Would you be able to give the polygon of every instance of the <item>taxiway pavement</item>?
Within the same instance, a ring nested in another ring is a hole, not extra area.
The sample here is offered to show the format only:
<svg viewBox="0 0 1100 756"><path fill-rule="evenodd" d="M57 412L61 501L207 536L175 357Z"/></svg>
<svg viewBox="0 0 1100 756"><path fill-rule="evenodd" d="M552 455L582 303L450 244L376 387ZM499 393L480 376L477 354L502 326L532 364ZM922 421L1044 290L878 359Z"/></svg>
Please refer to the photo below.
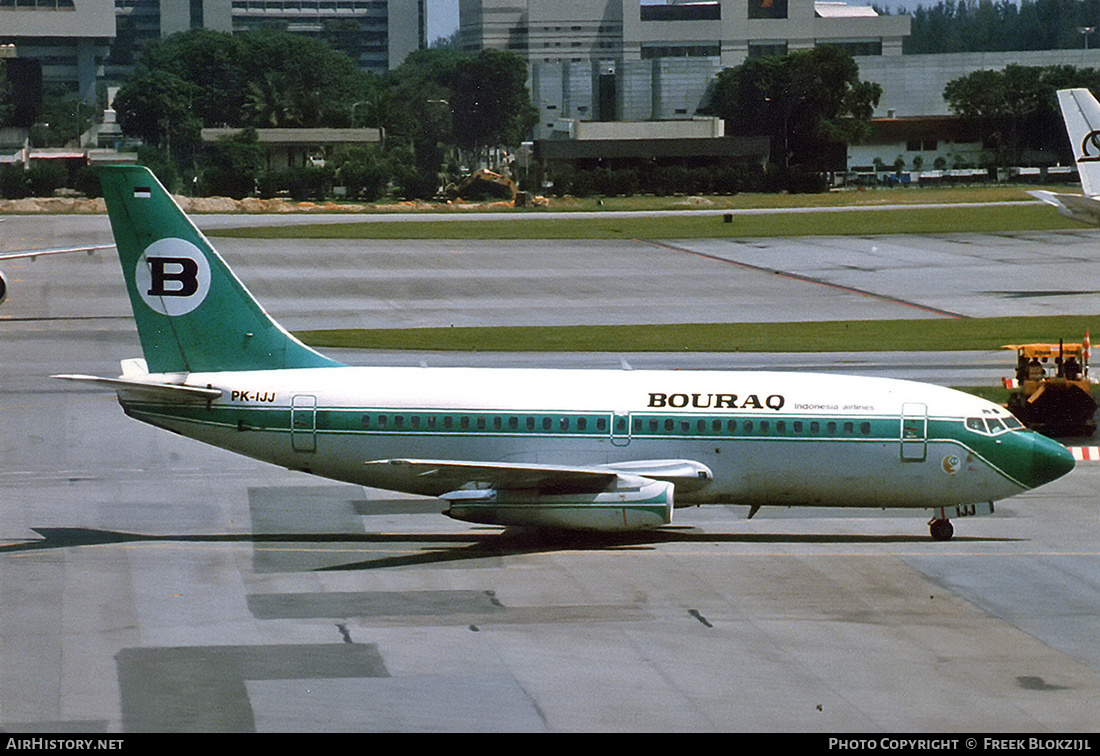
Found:
<svg viewBox="0 0 1100 756"><path fill-rule="evenodd" d="M509 536L442 518L438 502L331 483L264 465L132 422L111 396L47 379L60 372L112 373L139 350L113 254L8 262L9 298L0 312L0 730L11 732L273 731L476 731L1091 732L1100 714L1099 466L1086 463L1049 487L998 504L995 516L958 521L951 543L928 540L923 513L766 509L748 521L743 507L680 509L671 529L631 538L552 541ZM215 243L269 310L289 328L362 326L939 317L933 309L969 315L1098 312L1100 233L1085 230L1047 234L716 241L540 243ZM829 355L625 355L632 367L774 366L898 374L940 382L964 367L918 355L865 355L839 367ZM0 227L5 250L94 243L103 222L8 218ZM618 365L620 355L343 355L349 361L424 360L429 363ZM1004 355L969 354L960 360L994 382L1005 373Z"/></svg>

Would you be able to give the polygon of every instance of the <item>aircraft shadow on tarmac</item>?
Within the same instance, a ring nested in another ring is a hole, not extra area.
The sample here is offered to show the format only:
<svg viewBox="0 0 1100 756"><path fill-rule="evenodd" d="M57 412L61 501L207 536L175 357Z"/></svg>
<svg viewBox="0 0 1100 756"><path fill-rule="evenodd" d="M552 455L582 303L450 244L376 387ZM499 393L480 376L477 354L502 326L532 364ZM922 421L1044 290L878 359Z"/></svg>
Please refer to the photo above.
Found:
<svg viewBox="0 0 1100 756"><path fill-rule="evenodd" d="M868 545L873 544L933 544L926 535L794 534L784 533L714 533L691 527L673 526L648 531L614 534L540 531L487 528L468 533L327 533L168 535L150 535L86 528L32 528L43 538L0 545L0 555L7 553L132 543L155 543L252 544L257 547L308 544L321 548L330 544L406 544L417 550L398 556L388 556L316 567L312 571L351 571L439 564L531 554L571 551L627 550L648 550L665 543L794 544ZM983 543L1020 541L1019 538L955 537L954 542Z"/></svg>

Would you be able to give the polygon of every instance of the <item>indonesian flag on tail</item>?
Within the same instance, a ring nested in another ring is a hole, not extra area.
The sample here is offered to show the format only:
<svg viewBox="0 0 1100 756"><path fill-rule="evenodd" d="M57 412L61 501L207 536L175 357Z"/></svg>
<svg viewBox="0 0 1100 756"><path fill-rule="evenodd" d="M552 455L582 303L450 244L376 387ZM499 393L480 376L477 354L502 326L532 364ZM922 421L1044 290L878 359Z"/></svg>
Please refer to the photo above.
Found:
<svg viewBox="0 0 1100 756"><path fill-rule="evenodd" d="M134 197L138 199L147 199L151 198L151 187L145 186L135 186L134 189Z"/></svg>

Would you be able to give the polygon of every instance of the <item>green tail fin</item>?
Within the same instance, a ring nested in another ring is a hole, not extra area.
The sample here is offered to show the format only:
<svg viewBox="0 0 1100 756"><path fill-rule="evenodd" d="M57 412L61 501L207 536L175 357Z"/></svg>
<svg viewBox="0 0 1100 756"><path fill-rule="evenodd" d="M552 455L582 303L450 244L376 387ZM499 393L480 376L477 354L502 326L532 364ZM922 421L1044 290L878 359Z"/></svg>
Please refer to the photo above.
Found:
<svg viewBox="0 0 1100 756"><path fill-rule="evenodd" d="M141 166L108 166L98 170L106 204L146 362L150 372L197 372L324 367L339 365L296 340L267 314L149 170Z"/></svg>

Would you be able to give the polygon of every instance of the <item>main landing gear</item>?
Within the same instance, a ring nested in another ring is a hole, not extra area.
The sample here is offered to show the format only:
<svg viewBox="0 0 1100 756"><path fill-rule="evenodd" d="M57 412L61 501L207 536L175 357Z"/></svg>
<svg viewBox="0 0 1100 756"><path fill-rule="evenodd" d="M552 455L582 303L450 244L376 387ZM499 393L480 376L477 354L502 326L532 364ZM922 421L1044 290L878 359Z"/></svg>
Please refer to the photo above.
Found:
<svg viewBox="0 0 1100 756"><path fill-rule="evenodd" d="M930 534L933 540L940 541L948 541L953 537L954 531L952 523L947 519L934 519L929 521Z"/></svg>

